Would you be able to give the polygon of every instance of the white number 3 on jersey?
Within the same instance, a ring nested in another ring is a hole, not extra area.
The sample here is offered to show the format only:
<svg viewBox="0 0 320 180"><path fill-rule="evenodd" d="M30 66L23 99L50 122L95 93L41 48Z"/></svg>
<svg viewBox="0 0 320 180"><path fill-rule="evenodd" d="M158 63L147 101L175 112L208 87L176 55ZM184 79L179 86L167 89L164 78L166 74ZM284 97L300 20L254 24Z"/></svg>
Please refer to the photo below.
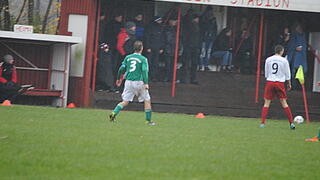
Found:
<svg viewBox="0 0 320 180"><path fill-rule="evenodd" d="M136 66L137 62L135 61L131 61L131 63L130 67L131 67L129 71L130 72L132 72L136 70Z"/></svg>

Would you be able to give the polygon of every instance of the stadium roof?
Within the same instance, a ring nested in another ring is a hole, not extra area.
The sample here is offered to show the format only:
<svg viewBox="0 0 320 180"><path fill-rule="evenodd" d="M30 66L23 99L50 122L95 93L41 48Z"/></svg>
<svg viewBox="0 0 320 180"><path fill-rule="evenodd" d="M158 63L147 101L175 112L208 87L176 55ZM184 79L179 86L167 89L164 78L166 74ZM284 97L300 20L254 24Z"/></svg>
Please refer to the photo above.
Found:
<svg viewBox="0 0 320 180"><path fill-rule="evenodd" d="M68 36L57 35L41 34L31 33L33 34L23 33L18 33L10 31L0 31L0 38L17 39L36 41L56 42L60 43L64 43L77 44L82 42L82 40L80 37Z"/></svg>
<svg viewBox="0 0 320 180"><path fill-rule="evenodd" d="M315 12L320 12L320 0L154 0L157 1L164 1L169 2L186 3L201 4L212 5L225 6L238 7L255 8L268 9L283 10L294 11Z"/></svg>

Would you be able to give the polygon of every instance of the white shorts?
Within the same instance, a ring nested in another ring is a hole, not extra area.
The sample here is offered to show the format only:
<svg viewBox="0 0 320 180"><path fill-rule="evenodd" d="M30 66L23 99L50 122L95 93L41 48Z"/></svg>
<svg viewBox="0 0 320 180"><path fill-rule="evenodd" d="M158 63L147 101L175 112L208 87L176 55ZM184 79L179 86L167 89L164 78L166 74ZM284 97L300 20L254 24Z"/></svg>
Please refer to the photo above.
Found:
<svg viewBox="0 0 320 180"><path fill-rule="evenodd" d="M123 101L127 101L129 102L133 101L134 97L137 96L139 102L150 101L151 99L149 93L150 92L146 89L145 89L143 81L134 81L126 80L125 82L125 86L124 90L122 94L122 97Z"/></svg>

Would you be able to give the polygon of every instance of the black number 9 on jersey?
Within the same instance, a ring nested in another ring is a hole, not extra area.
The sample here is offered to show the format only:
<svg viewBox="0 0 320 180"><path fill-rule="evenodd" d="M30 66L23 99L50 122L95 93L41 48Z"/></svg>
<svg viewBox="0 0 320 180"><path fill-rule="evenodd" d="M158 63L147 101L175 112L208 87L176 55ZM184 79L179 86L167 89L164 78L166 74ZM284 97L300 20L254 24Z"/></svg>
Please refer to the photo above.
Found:
<svg viewBox="0 0 320 180"><path fill-rule="evenodd" d="M278 70L279 67L277 63L273 63L272 66L273 71L272 74L277 74Z"/></svg>

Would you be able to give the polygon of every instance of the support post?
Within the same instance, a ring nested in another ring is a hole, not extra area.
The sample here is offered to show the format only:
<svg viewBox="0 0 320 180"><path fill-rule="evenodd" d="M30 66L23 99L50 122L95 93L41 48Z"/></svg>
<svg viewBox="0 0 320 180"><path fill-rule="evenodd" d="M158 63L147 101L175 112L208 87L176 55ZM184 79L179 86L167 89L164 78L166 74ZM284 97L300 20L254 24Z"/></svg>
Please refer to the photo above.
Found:
<svg viewBox="0 0 320 180"><path fill-rule="evenodd" d="M261 65L262 48L263 36L263 31L264 17L264 13L265 12L261 11L260 19L259 38L258 53L258 57L256 77L256 88L255 103L258 103L259 101L259 87L260 81L261 67L260 69Z"/></svg>
<svg viewBox="0 0 320 180"><path fill-rule="evenodd" d="M100 22L100 18L101 4L100 0L97 1L98 9L96 16L97 16L95 37L95 48L93 57L94 59L93 65L92 80L92 90L93 94L95 92L96 76L97 68L98 54L100 48L99 39Z"/></svg>
<svg viewBox="0 0 320 180"><path fill-rule="evenodd" d="M172 89L172 97L176 97L175 96L176 80L177 68L176 69L178 60L179 43L180 34L181 14L181 10L179 6L178 11L178 20L176 34L176 43L175 52L174 63L173 72Z"/></svg>
<svg viewBox="0 0 320 180"><path fill-rule="evenodd" d="M302 88L303 96L304 103L306 118L307 124L310 124L309 114L307 101L306 92L304 84L301 84Z"/></svg>

